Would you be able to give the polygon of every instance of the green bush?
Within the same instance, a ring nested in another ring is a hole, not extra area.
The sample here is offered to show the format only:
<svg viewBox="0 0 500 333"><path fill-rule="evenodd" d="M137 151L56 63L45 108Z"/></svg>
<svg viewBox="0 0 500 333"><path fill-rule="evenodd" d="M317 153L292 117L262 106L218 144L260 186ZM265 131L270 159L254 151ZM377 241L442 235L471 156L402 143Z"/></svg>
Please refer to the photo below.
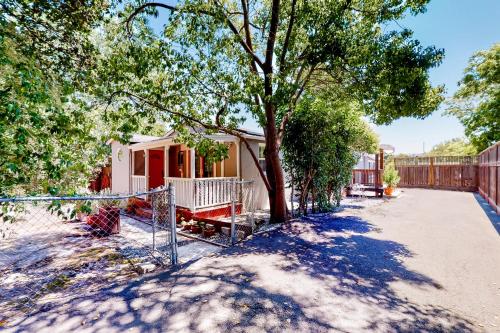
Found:
<svg viewBox="0 0 500 333"><path fill-rule="evenodd" d="M384 171L383 179L385 184L390 187L395 187L399 184L400 180L400 178L398 174L398 171L391 165L389 165Z"/></svg>

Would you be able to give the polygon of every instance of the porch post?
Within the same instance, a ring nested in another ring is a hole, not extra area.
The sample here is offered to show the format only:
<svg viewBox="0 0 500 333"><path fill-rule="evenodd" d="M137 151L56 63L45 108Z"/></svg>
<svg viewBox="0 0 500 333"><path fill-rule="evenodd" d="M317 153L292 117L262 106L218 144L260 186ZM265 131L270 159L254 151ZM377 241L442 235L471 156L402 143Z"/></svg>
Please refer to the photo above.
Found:
<svg viewBox="0 0 500 333"><path fill-rule="evenodd" d="M195 167L196 169L195 160L195 149L190 149L190 178L193 179L195 178Z"/></svg>
<svg viewBox="0 0 500 333"><path fill-rule="evenodd" d="M189 152L190 152L190 177L192 181L191 182L191 205L190 209L193 213L194 214L195 213L196 205L196 194L195 173L196 166L195 159L195 149L191 148Z"/></svg>
<svg viewBox="0 0 500 333"><path fill-rule="evenodd" d="M129 150L129 156L131 168L129 172L129 193L133 193L133 183L134 179L133 176L135 173L135 154L133 150Z"/></svg>
<svg viewBox="0 0 500 333"><path fill-rule="evenodd" d="M149 189L149 150L147 149L144 150L145 158L145 187L147 187L143 190L148 191Z"/></svg>
<svg viewBox="0 0 500 333"><path fill-rule="evenodd" d="M240 177L240 142L239 140L235 142L236 146L236 160L237 178L239 181Z"/></svg>
<svg viewBox="0 0 500 333"><path fill-rule="evenodd" d="M169 176L169 152L170 146L165 146L164 149L164 183L166 187L167 185L167 179Z"/></svg>

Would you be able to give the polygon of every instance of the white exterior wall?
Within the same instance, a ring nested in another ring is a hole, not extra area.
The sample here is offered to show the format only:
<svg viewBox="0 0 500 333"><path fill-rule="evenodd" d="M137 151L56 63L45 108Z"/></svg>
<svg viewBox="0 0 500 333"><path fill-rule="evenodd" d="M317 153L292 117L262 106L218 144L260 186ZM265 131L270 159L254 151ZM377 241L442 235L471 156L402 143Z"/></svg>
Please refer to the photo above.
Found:
<svg viewBox="0 0 500 333"><path fill-rule="evenodd" d="M245 144L241 143L240 157L241 159L240 167L241 169L241 178L244 180L254 180L254 191L255 209L269 209L269 204L268 193L265 185L254 162L250 153ZM258 158L259 150L259 141L255 140L248 140L249 143L252 150Z"/></svg>
<svg viewBox="0 0 500 333"><path fill-rule="evenodd" d="M111 142L112 156L112 176L111 189L113 193L129 194L130 190L130 152L127 146L115 141ZM123 151L121 162L118 158L118 153L120 149Z"/></svg>
<svg viewBox="0 0 500 333"><path fill-rule="evenodd" d="M355 165L354 169L375 169L375 156L372 154L362 153L359 159L357 164Z"/></svg>

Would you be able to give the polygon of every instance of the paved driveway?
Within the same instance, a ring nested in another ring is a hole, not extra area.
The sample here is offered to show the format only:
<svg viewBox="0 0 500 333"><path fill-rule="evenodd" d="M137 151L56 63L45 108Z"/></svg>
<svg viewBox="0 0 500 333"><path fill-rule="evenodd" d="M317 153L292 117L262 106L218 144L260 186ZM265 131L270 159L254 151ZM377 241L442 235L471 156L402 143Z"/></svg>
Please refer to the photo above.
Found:
<svg viewBox="0 0 500 333"><path fill-rule="evenodd" d="M150 275L123 285L111 286L105 290L91 291L27 318L19 318L16 329L20 331L139 332L264 332L311 332L336 331L343 332L484 331L491 332L500 331L500 237L473 194L469 193L422 190L405 190L402 197L366 207L355 204L335 215L318 215L294 222L281 229L248 241L243 245L184 265L173 271Z"/></svg>

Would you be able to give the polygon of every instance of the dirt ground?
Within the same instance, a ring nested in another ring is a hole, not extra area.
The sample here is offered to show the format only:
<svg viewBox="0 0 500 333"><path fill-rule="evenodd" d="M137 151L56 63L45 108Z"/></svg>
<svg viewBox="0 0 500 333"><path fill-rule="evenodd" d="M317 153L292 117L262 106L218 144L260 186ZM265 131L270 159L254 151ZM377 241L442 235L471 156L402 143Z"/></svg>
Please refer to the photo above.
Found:
<svg viewBox="0 0 500 333"><path fill-rule="evenodd" d="M350 200L341 211L331 214L315 215L294 221L280 229L253 238L236 247L185 263L172 270L145 276L79 295L49 309L10 320L6 332L218 332L419 332L500 332L500 237L494 226L498 221L495 216L488 217L478 197L471 193L424 190L405 190L399 198L388 200L366 199L362 201Z"/></svg>

